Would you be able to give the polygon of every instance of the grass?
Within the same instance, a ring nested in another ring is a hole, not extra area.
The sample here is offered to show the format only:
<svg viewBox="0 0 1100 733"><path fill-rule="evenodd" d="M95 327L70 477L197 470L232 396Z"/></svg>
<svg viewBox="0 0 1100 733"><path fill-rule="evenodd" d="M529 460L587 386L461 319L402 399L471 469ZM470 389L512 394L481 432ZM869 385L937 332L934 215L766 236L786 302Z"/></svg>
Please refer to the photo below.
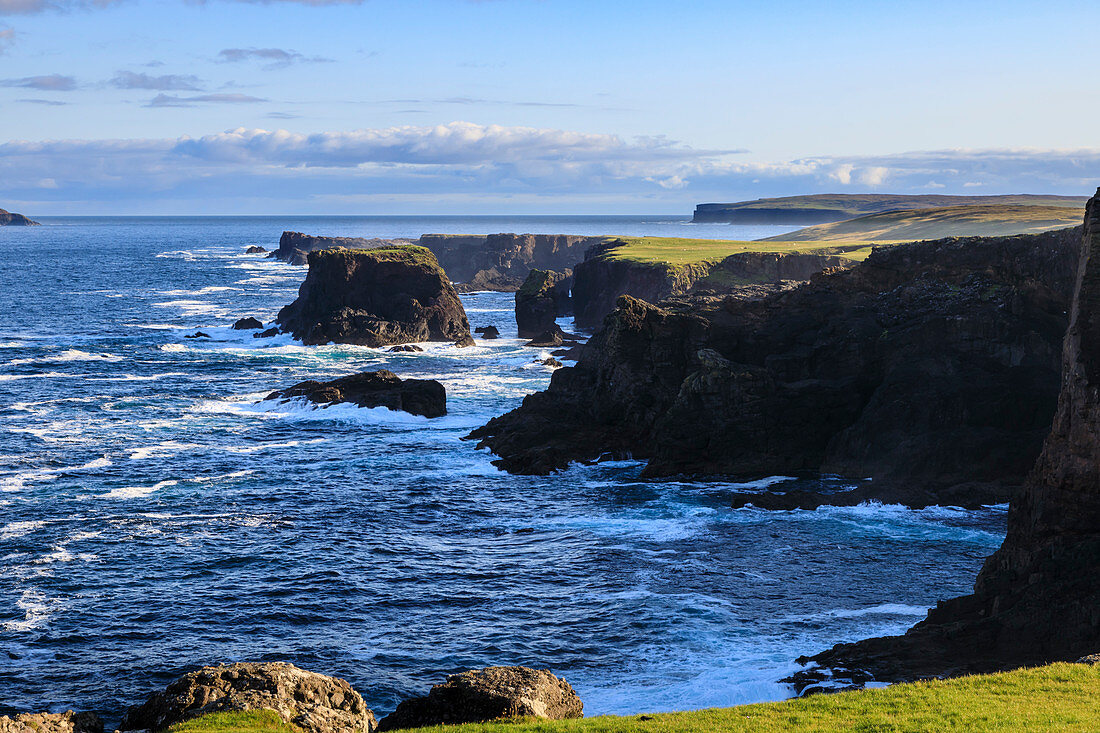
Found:
<svg viewBox="0 0 1100 733"><path fill-rule="evenodd" d="M872 246L870 242L846 242L839 245L835 242L806 241L795 245L765 241L747 241L696 239L661 237L625 237L614 240L620 244L602 253L601 258L613 261L631 261L645 264L666 265L676 267L719 262L730 255L749 252L796 254L812 254L835 255L855 261L862 261L870 254Z"/></svg>
<svg viewBox="0 0 1100 733"><path fill-rule="evenodd" d="M367 254L373 259L380 261L397 261L429 265L433 267L439 267L437 258L428 248L417 245L393 245L389 246L363 249L335 248L315 251L321 256L353 256L357 257Z"/></svg>
<svg viewBox="0 0 1100 733"><path fill-rule="evenodd" d="M718 210L760 209L808 210L821 209L842 211L854 216L870 213L898 210L968 205L1062 206L1082 209L1087 197L1032 195L973 196L928 195L866 194L816 194L811 195L771 198L720 204L707 204L702 206L714 207Z"/></svg>
<svg viewBox="0 0 1100 733"><path fill-rule="evenodd" d="M916 683L779 702L698 711L628 716L606 716L564 721L515 721L419 729L444 733L692 733L705 730L720 733L904 733L954 731L1005 733L1023 731L1100 731L1100 705L1094 704L1100 693L1100 666L1062 663L1004 673ZM171 728L172 733L291 733L296 730L272 719L274 713L220 713Z"/></svg>
<svg viewBox="0 0 1100 733"><path fill-rule="evenodd" d="M1083 208L1066 206L1016 205L966 205L875 213L833 223L817 225L769 238L769 242L833 241L911 241L956 236L1003 236L1039 232L1079 225L1083 218Z"/></svg>

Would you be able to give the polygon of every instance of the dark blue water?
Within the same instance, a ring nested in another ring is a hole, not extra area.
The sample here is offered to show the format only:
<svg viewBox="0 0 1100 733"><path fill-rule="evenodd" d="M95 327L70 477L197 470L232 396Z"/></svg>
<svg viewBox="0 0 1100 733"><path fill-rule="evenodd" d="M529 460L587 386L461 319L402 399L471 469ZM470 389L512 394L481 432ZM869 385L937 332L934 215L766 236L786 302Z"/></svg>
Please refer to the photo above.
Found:
<svg viewBox="0 0 1100 733"><path fill-rule="evenodd" d="M499 473L462 435L546 385L551 374L516 337L510 294L463 295L472 326L497 324L505 338L462 350L435 344L419 355L348 346L302 347L284 337L262 341L227 327L242 315L268 320L295 295L305 269L242 253L248 245L274 246L282 229L359 236L416 236L423 232L556 231L744 238L778 231L637 218L514 219L50 219L41 227L0 229L0 711L94 709L115 721L122 709L191 667L223 661L280 660L347 678L380 714L450 672L494 663L549 667L575 685L590 714L693 708L781 698L790 691L775 681L795 669L793 658L845 640L904 630L938 599L967 592L982 559L1001 542L1005 512L871 506L774 513L728 509L729 483L645 483L633 462L578 468L546 479ZM403 376L437 378L447 385L450 415L434 421L381 410L260 403L266 392L309 378L324 379L383 366ZM185 339L198 328L214 336L209 342Z"/></svg>

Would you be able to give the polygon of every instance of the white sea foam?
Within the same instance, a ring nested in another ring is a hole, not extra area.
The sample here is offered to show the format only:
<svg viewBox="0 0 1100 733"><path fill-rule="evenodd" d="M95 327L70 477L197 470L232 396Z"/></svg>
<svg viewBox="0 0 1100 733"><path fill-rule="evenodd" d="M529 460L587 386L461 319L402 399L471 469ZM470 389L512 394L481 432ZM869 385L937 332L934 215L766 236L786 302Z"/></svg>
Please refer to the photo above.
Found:
<svg viewBox="0 0 1100 733"><path fill-rule="evenodd" d="M273 420L334 422L398 427L405 426L421 428L426 427L450 429L476 427L481 422L466 417L450 415L438 418L429 418L391 410L384 407L362 408L350 403L342 403L331 405L316 405L300 399L283 401L235 401L209 400L201 402L189 409L191 414L225 414ZM250 395L254 398L260 398L264 393Z"/></svg>
<svg viewBox="0 0 1100 733"><path fill-rule="evenodd" d="M104 468L113 464L106 456L78 466L66 466L57 468L39 469L14 473L0 476L0 491L11 492L22 490L26 483L52 481L62 474Z"/></svg>
<svg viewBox="0 0 1100 733"><path fill-rule="evenodd" d="M0 540L6 540L21 537L32 533L45 526L45 522L41 521L16 521L0 527Z"/></svg>
<svg viewBox="0 0 1100 733"><path fill-rule="evenodd" d="M42 626L51 618L53 609L57 604L49 601L45 594L36 588L23 590L20 598L16 603L17 608L23 611L25 617L20 621L11 621L0 624L0 628L10 632L25 632Z"/></svg>
<svg viewBox="0 0 1100 733"><path fill-rule="evenodd" d="M154 307L170 308L179 308L181 316L187 317L191 317L203 315L220 315L225 313L225 309L221 306L204 301L185 299L174 300L158 303L153 303Z"/></svg>
<svg viewBox="0 0 1100 733"><path fill-rule="evenodd" d="M791 621L818 620L825 618L847 619L881 615L923 617L927 615L929 609L927 607L892 603L888 603L860 609L832 609L813 614L786 617L782 620Z"/></svg>
<svg viewBox="0 0 1100 733"><path fill-rule="evenodd" d="M209 286L194 290L175 290L161 291L159 294L172 297L190 297L207 295L220 292L233 291L239 291L242 289L226 286Z"/></svg>
<svg viewBox="0 0 1100 733"><path fill-rule="evenodd" d="M0 375L0 382L5 382L29 379L41 379L64 378L78 376L57 372L42 372L44 373L30 374L8 375Z"/></svg>
<svg viewBox="0 0 1100 733"><path fill-rule="evenodd" d="M161 489L172 486L177 485L179 481L173 480L163 480L151 486L129 486L116 488L103 495L104 498L125 499L145 497Z"/></svg>
<svg viewBox="0 0 1100 733"><path fill-rule="evenodd" d="M160 351L171 353L179 353L186 352L188 349L184 344L164 344L158 347Z"/></svg>
<svg viewBox="0 0 1100 733"><path fill-rule="evenodd" d="M130 460L145 460L151 458L167 458L172 457L182 452L201 448L201 444L190 443L186 443L175 441L166 441L153 445L147 446L134 450L129 457Z"/></svg>
<svg viewBox="0 0 1100 733"><path fill-rule="evenodd" d="M124 382L143 382L156 381L167 377L180 376L188 376L184 372L166 372L161 374L149 375L136 375L125 373L107 377L89 377L89 381Z"/></svg>

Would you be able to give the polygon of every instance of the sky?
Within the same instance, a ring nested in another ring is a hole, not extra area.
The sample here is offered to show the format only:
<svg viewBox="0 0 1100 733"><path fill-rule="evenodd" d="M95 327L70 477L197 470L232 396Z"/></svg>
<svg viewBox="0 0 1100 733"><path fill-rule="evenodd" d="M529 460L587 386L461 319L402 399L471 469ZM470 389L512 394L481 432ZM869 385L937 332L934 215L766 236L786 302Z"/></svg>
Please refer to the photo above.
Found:
<svg viewBox="0 0 1100 733"><path fill-rule="evenodd" d="M0 0L0 208L41 216L73 214L689 214L695 203L824 192L1091 194L1100 184L1100 85L1099 2L978 0L776 0L676 3L543 0Z"/></svg>

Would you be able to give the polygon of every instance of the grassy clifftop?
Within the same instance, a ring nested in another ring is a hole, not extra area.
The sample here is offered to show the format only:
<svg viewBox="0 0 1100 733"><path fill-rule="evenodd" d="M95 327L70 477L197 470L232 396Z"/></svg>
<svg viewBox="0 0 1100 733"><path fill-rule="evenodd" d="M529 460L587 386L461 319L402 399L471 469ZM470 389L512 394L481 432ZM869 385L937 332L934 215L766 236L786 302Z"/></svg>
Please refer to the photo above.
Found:
<svg viewBox="0 0 1100 733"><path fill-rule="evenodd" d="M616 239L600 258L613 261L629 261L645 264L659 265L663 264L678 267L709 263L717 263L731 255L751 252L758 253L835 255L854 261L861 261L871 253L871 243L854 241L841 244L834 242L802 241L795 245L764 241L713 240L659 237L628 237Z"/></svg>
<svg viewBox="0 0 1100 733"><path fill-rule="evenodd" d="M866 215L842 221L813 226L763 240L773 242L909 241L941 238L951 236L1002 236L1033 233L1074 226L1080 223L1083 212L1082 207L1061 205L994 205L984 204L892 211Z"/></svg>
<svg viewBox="0 0 1100 733"><path fill-rule="evenodd" d="M1022 731L1100 731L1100 707L1094 703L1100 693L1100 666L1063 663L1005 673L895 685L887 688L848 692L779 702L698 711L628 716L608 716L562 721L521 721L427 728L419 730L447 733L692 733L700 731L739 733L827 733L838 732L881 733L929 731L984 731L1008 733ZM273 713L264 711L247 713L220 713L173 727L169 733L299 733L294 727L281 723Z"/></svg>

